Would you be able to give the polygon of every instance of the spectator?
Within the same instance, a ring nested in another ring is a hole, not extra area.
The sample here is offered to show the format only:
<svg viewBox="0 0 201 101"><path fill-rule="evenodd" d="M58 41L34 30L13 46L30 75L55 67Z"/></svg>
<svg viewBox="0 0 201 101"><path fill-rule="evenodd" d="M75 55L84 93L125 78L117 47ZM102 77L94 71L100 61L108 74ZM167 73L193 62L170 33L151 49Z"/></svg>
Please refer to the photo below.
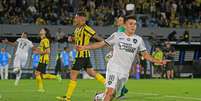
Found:
<svg viewBox="0 0 201 101"><path fill-rule="evenodd" d="M176 54L175 48L171 46L171 45L169 42L165 44L164 55L165 53L165 59L169 62L167 62L166 66L167 74L166 72L167 76L167 79L174 79L174 58Z"/></svg>
<svg viewBox="0 0 201 101"><path fill-rule="evenodd" d="M164 55L160 47L161 46L156 46L155 50L152 54L152 55L155 59L162 60L163 60L164 56ZM164 77L162 75L162 71L163 65L162 65L155 63L153 64L154 68L154 74L159 74L160 76L160 78Z"/></svg>
<svg viewBox="0 0 201 101"><path fill-rule="evenodd" d="M176 34L177 34L175 30L169 34L168 37L168 41L177 41Z"/></svg>
<svg viewBox="0 0 201 101"><path fill-rule="evenodd" d="M11 55L7 52L5 48L1 48L0 57L0 69L1 79L3 80L4 79L8 79L8 71L9 65L11 62Z"/></svg>

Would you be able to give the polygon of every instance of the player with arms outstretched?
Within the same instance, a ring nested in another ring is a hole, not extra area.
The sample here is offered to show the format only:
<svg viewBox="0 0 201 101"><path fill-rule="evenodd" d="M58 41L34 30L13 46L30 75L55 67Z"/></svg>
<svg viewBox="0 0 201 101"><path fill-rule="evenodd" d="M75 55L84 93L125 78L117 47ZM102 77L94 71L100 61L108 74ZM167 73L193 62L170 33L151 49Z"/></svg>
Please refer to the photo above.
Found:
<svg viewBox="0 0 201 101"><path fill-rule="evenodd" d="M125 25L126 31L122 33L123 32L117 32L113 33L110 37L105 40L104 41L95 43L96 44L81 46L77 46L77 50L80 51L91 49L94 49L103 47L107 45L112 46L113 48L113 54L111 59L109 59L109 61L107 65L106 78L106 91L103 97L104 101L112 101L113 97L114 99L115 92L122 88L125 83L127 82L129 74L129 71L133 62L138 51L142 54L144 58L152 62L158 63L160 64L164 64L167 62L165 61L160 61L158 60L153 58L146 50L143 40L140 36L136 35L135 36L136 26L136 20L134 16L127 16L125 19Z"/></svg>
<svg viewBox="0 0 201 101"><path fill-rule="evenodd" d="M28 37L28 33L26 32L22 32L21 37L22 38L19 38L15 41L17 42L9 42L7 39L3 40L3 43L12 45L13 46L17 46L17 48L15 54L14 62L13 65L15 74L16 72L16 78L15 83L16 87L19 83L19 81L21 77L22 72L21 68L24 68L27 62L28 58L28 54L30 49L34 49L33 44L27 37Z"/></svg>

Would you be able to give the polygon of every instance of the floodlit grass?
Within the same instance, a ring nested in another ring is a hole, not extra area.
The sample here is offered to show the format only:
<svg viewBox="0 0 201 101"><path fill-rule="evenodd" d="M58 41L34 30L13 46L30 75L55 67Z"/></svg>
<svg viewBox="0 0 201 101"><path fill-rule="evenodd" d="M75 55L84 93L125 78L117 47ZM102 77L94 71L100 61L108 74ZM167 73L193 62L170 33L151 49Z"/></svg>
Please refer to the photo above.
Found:
<svg viewBox="0 0 201 101"><path fill-rule="evenodd" d="M125 99L122 101L201 101L201 79L184 79L178 80L180 79L172 80L161 80L151 79L149 80L129 80L126 86L129 90L128 94L127 94ZM44 81L46 93L38 93L36 90L36 85L34 80L21 80L20 85L16 87L13 80L0 80L0 101L57 101L55 97L58 96L65 95L66 87L69 81L70 80L63 80L60 84L58 81L54 80L46 80ZM72 100L73 101L93 101L94 94L98 91L102 91L104 90L104 86L100 84L95 80L78 80L78 85L73 95ZM114 101L118 101L120 100L116 100Z"/></svg>

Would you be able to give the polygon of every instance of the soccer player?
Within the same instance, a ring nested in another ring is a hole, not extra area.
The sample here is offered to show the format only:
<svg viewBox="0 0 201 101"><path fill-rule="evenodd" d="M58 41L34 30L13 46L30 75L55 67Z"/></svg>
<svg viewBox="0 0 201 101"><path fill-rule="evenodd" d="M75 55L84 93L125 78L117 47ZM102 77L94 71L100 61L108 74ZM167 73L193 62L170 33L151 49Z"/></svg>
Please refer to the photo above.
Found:
<svg viewBox="0 0 201 101"><path fill-rule="evenodd" d="M34 79L35 75L35 71L38 66L40 59L40 55L33 52L32 57L32 66L33 72L32 76Z"/></svg>
<svg viewBox="0 0 201 101"><path fill-rule="evenodd" d="M50 43L49 38L50 40L50 34L48 29L46 28L42 28L39 33L41 40L39 45L39 49L35 49L34 53L35 51L38 54L40 54L40 59L37 69L36 67L36 71L35 73L38 90L36 91L41 92L45 92L43 85L43 83L42 79L59 79L57 80L61 81L61 79L60 75L54 75L46 73L46 68L49 62L50 47Z"/></svg>
<svg viewBox="0 0 201 101"><path fill-rule="evenodd" d="M80 51L84 51L84 50L100 48L105 46L108 45L113 47L113 55L111 59L109 59L109 61L107 65L106 80L106 92L104 97L104 101L110 101L113 99L115 92L122 88L122 87L126 82L128 78L129 74L129 71L134 60L137 52L140 51L144 58L149 61L161 64L165 64L167 62L165 61L160 61L156 59L155 59L147 52L142 38L139 36L135 34L136 28L136 20L134 16L127 16L125 19L125 25L126 31L122 33L123 32L117 32L113 33L110 37L103 41L95 43L95 44L80 46L82 45L77 46L77 50Z"/></svg>
<svg viewBox="0 0 201 101"><path fill-rule="evenodd" d="M124 18L125 17L122 16L118 17L117 22L118 29L117 32L125 32ZM125 96L125 95L128 91L128 90L125 86L125 84L122 89L119 91L116 92L120 93L118 97L119 98L121 98Z"/></svg>
<svg viewBox="0 0 201 101"><path fill-rule="evenodd" d="M11 55L7 52L5 48L1 48L0 57L0 69L1 79L3 80L4 79L8 79L8 67L11 62Z"/></svg>
<svg viewBox="0 0 201 101"><path fill-rule="evenodd" d="M17 46L17 48L15 54L14 62L13 65L15 74L16 72L16 78L15 83L16 87L19 83L19 81L21 77L22 72L21 68L24 68L27 62L28 58L28 54L30 49L34 49L33 44L29 39L28 41L28 33L26 32L22 32L21 37L22 38L19 38L15 41L17 42L9 42L7 39L3 40L3 43L12 45L13 46Z"/></svg>
<svg viewBox="0 0 201 101"><path fill-rule="evenodd" d="M57 97L57 99L71 101L70 99L71 99L73 92L76 87L77 83L77 77L79 73L79 71L83 69L91 76L95 78L95 79L103 84L105 83L105 81L104 77L100 74L94 71L94 69L92 67L90 60L90 51L88 50L85 50L81 51L77 51L76 53L76 57L72 67L70 71L70 82L67 89L66 96L62 97ZM76 45L82 45L80 46L88 45L90 41L90 38L94 38L98 40L100 40L102 39L98 37L97 38L96 33L90 26L86 25L86 16L84 12L78 12L75 17L74 19L76 27L75 31L74 32L74 40ZM73 39L69 39L67 40L71 40Z"/></svg>

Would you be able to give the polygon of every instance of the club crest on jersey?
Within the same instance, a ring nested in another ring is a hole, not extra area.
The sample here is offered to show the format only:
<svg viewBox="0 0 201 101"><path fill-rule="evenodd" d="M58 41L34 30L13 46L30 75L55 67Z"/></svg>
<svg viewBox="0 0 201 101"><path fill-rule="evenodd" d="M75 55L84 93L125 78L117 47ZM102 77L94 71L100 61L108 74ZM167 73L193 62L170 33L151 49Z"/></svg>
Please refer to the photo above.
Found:
<svg viewBox="0 0 201 101"><path fill-rule="evenodd" d="M133 39L133 43L137 44L135 43L137 43L137 39Z"/></svg>
<svg viewBox="0 0 201 101"><path fill-rule="evenodd" d="M127 41L130 41L130 38L127 38Z"/></svg>

